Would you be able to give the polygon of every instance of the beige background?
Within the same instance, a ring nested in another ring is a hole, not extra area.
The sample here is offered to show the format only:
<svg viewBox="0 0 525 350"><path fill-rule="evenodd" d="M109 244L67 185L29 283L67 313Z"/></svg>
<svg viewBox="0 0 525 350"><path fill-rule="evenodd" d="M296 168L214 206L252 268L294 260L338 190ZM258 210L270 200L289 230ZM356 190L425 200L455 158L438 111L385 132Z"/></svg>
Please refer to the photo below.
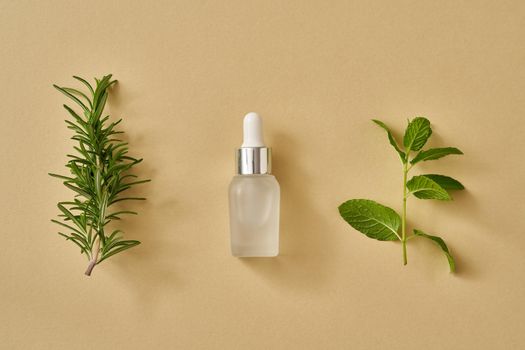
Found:
<svg viewBox="0 0 525 350"><path fill-rule="evenodd" d="M361 1L190 1L154 2L60 1L0 2L1 160L0 348L5 349L521 349L525 348L525 253L523 167L525 92L525 5L520 1ZM75 85L72 75L92 77L111 72L120 81L107 106L113 117L122 116L133 154L145 159L138 172L154 181L137 191L150 199L143 205L130 205L141 214L122 223L128 237L141 240L143 244L98 266L90 279L82 275L87 263L74 246L56 234L57 227L48 220L57 214L56 203L72 196L48 171L62 172L71 145L61 104L66 101L50 84ZM468 189L449 203L410 200L409 223L445 238L457 259L458 275L450 275L444 256L428 241L410 241L408 267L401 266L401 245L370 240L352 229L338 216L337 205L349 198L372 198L400 210L401 169L383 131L369 122L373 117L382 119L400 135L408 117L427 115L435 130L429 146L458 146L466 155L423 164L418 171L443 173L460 179ZM264 116L267 142L274 148L275 173L282 187L282 254L277 259L242 260L230 257L226 190L233 173L233 151L241 142L241 117L252 109Z"/></svg>

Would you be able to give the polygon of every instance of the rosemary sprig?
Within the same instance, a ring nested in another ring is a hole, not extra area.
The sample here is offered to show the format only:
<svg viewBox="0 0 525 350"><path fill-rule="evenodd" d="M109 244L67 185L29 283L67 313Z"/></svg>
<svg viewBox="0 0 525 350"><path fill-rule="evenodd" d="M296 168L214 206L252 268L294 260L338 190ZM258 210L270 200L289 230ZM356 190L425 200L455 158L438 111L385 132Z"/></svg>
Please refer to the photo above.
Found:
<svg viewBox="0 0 525 350"><path fill-rule="evenodd" d="M151 180L137 180L137 176L129 172L133 167L143 160L128 156L128 144L115 136L124 132L115 130L122 119L109 123L109 115L102 117L110 87L117 82L110 74L96 81L95 87L85 80L76 76L72 77L84 84L89 91L85 93L73 88L53 86L73 101L82 109L82 113L75 112L71 107L63 105L71 116L72 120L65 120L68 128L74 131L72 139L79 143L74 148L77 154L68 154L69 161L65 164L71 174L67 176L52 173L48 174L62 180L64 185L75 192L74 200L57 203L60 220L51 220L65 229L59 234L78 246L83 254L87 256L89 263L85 274L89 276L95 266L113 255L140 244L138 240L123 240L122 230L114 230L109 234L105 232L105 227L113 220L119 220L122 214L138 214L134 211L122 210L112 210L116 203L127 200L146 200L140 197L124 197L123 193L134 186Z"/></svg>

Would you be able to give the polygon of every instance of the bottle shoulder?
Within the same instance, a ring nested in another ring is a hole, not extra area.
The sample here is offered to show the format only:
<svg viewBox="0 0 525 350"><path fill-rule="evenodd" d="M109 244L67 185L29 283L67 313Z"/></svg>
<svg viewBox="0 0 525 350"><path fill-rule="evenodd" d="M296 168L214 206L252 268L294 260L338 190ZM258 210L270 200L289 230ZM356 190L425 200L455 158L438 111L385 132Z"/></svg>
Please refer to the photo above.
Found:
<svg viewBox="0 0 525 350"><path fill-rule="evenodd" d="M244 179L249 179L247 178L254 179L258 178L265 179L271 179L271 178L275 179L275 176L272 174L246 174L244 175L238 174L233 176L234 180L235 178Z"/></svg>
<svg viewBox="0 0 525 350"><path fill-rule="evenodd" d="M238 185L238 186L254 184L260 183L261 184L271 185L276 187L280 187L279 186L278 182L274 175L268 174L259 174L255 175L235 175L231 181L230 186Z"/></svg>

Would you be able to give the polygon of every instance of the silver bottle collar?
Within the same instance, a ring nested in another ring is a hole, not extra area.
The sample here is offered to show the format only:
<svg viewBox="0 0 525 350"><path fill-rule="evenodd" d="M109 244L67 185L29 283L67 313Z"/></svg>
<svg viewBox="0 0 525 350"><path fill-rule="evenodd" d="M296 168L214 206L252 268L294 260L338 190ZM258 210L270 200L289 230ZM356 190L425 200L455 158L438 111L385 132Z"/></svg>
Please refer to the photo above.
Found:
<svg viewBox="0 0 525 350"><path fill-rule="evenodd" d="M271 148L263 147L244 147L237 149L236 155L237 161L237 174L242 175L269 174L271 174Z"/></svg>

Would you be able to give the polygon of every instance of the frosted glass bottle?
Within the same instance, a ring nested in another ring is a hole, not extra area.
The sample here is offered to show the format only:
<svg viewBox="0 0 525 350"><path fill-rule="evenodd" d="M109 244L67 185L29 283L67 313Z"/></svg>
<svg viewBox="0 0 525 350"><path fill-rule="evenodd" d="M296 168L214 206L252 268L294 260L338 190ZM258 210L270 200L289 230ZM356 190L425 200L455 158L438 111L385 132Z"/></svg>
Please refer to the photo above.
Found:
<svg viewBox="0 0 525 350"><path fill-rule="evenodd" d="M271 173L271 149L264 146L262 134L262 119L255 113L248 113L244 119L244 140L242 146L237 151L237 175L233 177L229 187L230 230L232 255L239 257L270 257L277 256L279 252L279 222L280 200L280 188L276 179Z"/></svg>
<svg viewBox="0 0 525 350"><path fill-rule="evenodd" d="M238 175L233 178L229 189L231 244L232 255L239 257L270 257L277 256L279 252L279 225L280 191L279 184L273 175L265 174L255 175Z"/></svg>

